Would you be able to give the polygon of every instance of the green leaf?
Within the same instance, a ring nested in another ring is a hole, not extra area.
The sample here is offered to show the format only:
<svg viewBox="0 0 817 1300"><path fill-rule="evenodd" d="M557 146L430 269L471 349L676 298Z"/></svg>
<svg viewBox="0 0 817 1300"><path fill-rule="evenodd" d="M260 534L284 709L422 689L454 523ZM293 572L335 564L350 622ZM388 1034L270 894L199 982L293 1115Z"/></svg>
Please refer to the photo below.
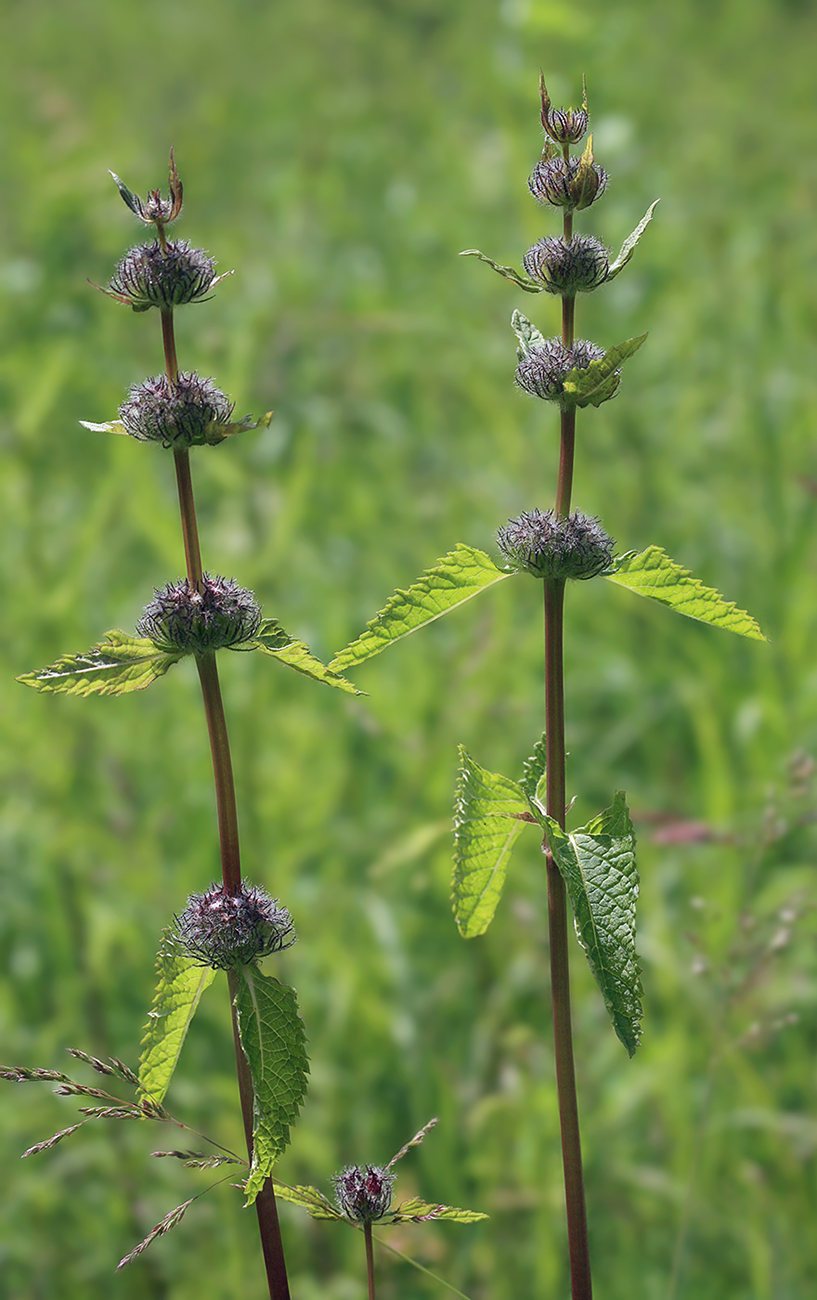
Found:
<svg viewBox="0 0 817 1300"><path fill-rule="evenodd" d="M63 656L50 666L21 676L17 680L42 692L64 693L83 696L92 694L119 695L145 688L162 675L182 657L182 653L158 648L151 639L129 636L116 629L106 633L103 640L86 653Z"/></svg>
<svg viewBox="0 0 817 1300"><path fill-rule="evenodd" d="M603 357L593 361L585 368L573 368L564 379L564 401L582 408L590 405L597 406L614 395L620 383L620 366L641 347L648 335L644 334L608 348Z"/></svg>
<svg viewBox="0 0 817 1300"><path fill-rule="evenodd" d="M139 1096L160 1104L165 1096L179 1057L183 1043L203 992L213 981L215 974L213 969L196 964L173 940L170 930L166 930L156 959L157 986L141 1046L139 1077Z"/></svg>
<svg viewBox="0 0 817 1300"><path fill-rule="evenodd" d="M520 311L516 310L512 313L511 326L517 336L519 345L517 351L520 360L524 358L531 350L542 347L547 343L545 338Z"/></svg>
<svg viewBox="0 0 817 1300"><path fill-rule="evenodd" d="M275 619L264 619L258 633L251 641L230 648L240 651L258 649L315 681L335 687L348 693L359 695L363 693L332 668L325 665L311 653L305 643L290 636Z"/></svg>
<svg viewBox="0 0 817 1300"><path fill-rule="evenodd" d="M305 1048L305 1030L298 1014L295 990L266 975L253 965L237 969L235 1002L241 1043L250 1066L254 1095L253 1156L250 1174L245 1187L248 1205L254 1202L277 1158L289 1143L289 1127L295 1122L307 1088L308 1063Z"/></svg>
<svg viewBox="0 0 817 1300"><path fill-rule="evenodd" d="M353 642L335 656L329 666L331 670L345 670L378 654L390 644L427 625L495 583L512 576L509 572L498 569L488 555L461 543L426 572L407 590L397 590L388 600L385 607L368 623L365 631Z"/></svg>
<svg viewBox="0 0 817 1300"><path fill-rule="evenodd" d="M535 746L533 754L525 762L523 766L523 776L520 782L521 788L534 805L540 812L544 812L544 804L546 785L546 738L544 733Z"/></svg>
<svg viewBox="0 0 817 1300"><path fill-rule="evenodd" d="M520 785L506 777L486 771L473 761L464 748L459 746L460 765L457 780L454 819L454 868L452 886L452 904L457 925L463 938L472 938L483 934L493 918L504 885L508 860L514 844L525 822L535 822L528 799Z"/></svg>
<svg viewBox="0 0 817 1300"><path fill-rule="evenodd" d="M383 1221L388 1223L413 1222L422 1222L432 1220L443 1220L468 1224L488 1218L487 1214L444 1205L428 1203L419 1198L412 1198L399 1205L394 1213L384 1217Z"/></svg>
<svg viewBox="0 0 817 1300"><path fill-rule="evenodd" d="M655 209L659 200L655 200L651 205L637 227L625 240L617 257L609 268L606 283L615 278L629 261L646 228L652 219Z"/></svg>
<svg viewBox="0 0 817 1300"><path fill-rule="evenodd" d="M461 251L460 256L475 256L492 267L497 272L505 278L511 281L526 292L537 293L542 292L544 287L535 280L526 275L521 275L514 268L501 265L480 251L475 249Z"/></svg>
<svg viewBox="0 0 817 1300"><path fill-rule="evenodd" d="M276 1199L285 1201L299 1206L307 1210L312 1218L327 1220L345 1220L345 1216L317 1189L311 1186L299 1186L291 1187L274 1179Z"/></svg>
<svg viewBox="0 0 817 1300"><path fill-rule="evenodd" d="M605 575L609 580L638 594L658 601L686 616L755 640L765 641L766 637L751 616L723 598L716 590L706 587L687 570L675 563L659 546L651 546L640 553L628 553L617 561L618 567L615 572Z"/></svg>
<svg viewBox="0 0 817 1300"><path fill-rule="evenodd" d="M616 1034L632 1056L640 1039L641 985L635 945L635 913L639 886L635 858L635 835L623 793L617 792L613 805L577 831L568 834L550 817L546 818L548 840L557 866L565 882L573 910L576 931L604 1000Z"/></svg>
<svg viewBox="0 0 817 1300"><path fill-rule="evenodd" d="M125 427L121 420L117 420L101 423L97 423L80 420L81 426L91 431L112 433L127 436L129 436Z"/></svg>

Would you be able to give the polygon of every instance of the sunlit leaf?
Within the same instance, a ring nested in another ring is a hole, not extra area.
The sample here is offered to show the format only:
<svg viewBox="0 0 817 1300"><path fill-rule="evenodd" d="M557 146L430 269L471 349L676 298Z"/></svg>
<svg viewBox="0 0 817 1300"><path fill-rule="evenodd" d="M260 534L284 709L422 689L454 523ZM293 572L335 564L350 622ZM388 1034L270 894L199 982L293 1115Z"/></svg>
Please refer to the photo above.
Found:
<svg viewBox="0 0 817 1300"><path fill-rule="evenodd" d="M625 341L608 349L604 356L592 361L586 368L573 368L564 379L564 395L571 403L581 408L590 405L597 406L614 395L619 385L621 365L641 347L648 335L644 334Z"/></svg>
<svg viewBox="0 0 817 1300"><path fill-rule="evenodd" d="M639 224L624 242L616 259L609 267L607 278L607 282L615 278L626 265L632 256L635 249L652 218L656 207L659 200L655 200L651 205Z"/></svg>
<svg viewBox="0 0 817 1300"><path fill-rule="evenodd" d="M546 739L544 734L536 744L532 755L525 762L523 766L523 776L519 784L526 795L536 807L535 811L544 812L546 784Z"/></svg>
<svg viewBox="0 0 817 1300"><path fill-rule="evenodd" d="M181 1052L183 1043L203 992L213 982L215 970L196 964L183 949L173 943L170 932L166 931L156 959L157 986L141 1046L139 1077L139 1095L159 1104L164 1098Z"/></svg>
<svg viewBox="0 0 817 1300"><path fill-rule="evenodd" d="M616 572L605 575L609 580L638 594L658 601L686 616L749 638L763 641L767 639L753 618L734 604L725 600L716 590L705 586L687 570L677 564L658 546L651 546L641 553L631 553L620 558Z"/></svg>
<svg viewBox="0 0 817 1300"><path fill-rule="evenodd" d="M483 934L492 920L504 886L508 860L514 844L525 822L534 821L528 800L521 786L504 776L486 771L473 761L461 745L454 817L454 868L452 884L452 904L458 928L463 937L472 938Z"/></svg>
<svg viewBox="0 0 817 1300"><path fill-rule="evenodd" d="M363 694L355 686L332 668L327 666L309 651L305 643L294 638L274 619L264 619L258 633L253 639L233 648L240 650L258 649L315 681L332 686L351 694Z"/></svg>
<svg viewBox="0 0 817 1300"><path fill-rule="evenodd" d="M486 553L459 543L456 548L423 573L416 583L406 590L397 590L388 600L384 608L368 623L365 631L353 642L333 658L329 666L332 671L345 670L376 655L392 643L429 624L475 596L488 587L511 576L508 572L499 569Z"/></svg>
<svg viewBox="0 0 817 1300"><path fill-rule="evenodd" d="M618 792L613 805L576 832L566 833L550 816L546 820L548 841L556 864L565 882L572 906L577 934L602 995L616 1033L632 1057L639 1042L641 1013L641 982L635 947L635 917L639 885L635 857L635 835L623 793Z"/></svg>
<svg viewBox="0 0 817 1300"><path fill-rule="evenodd" d="M336 1207L317 1189L311 1186L299 1186L291 1187L274 1179L276 1199L286 1201L306 1209L313 1218L327 1220L346 1220Z"/></svg>
<svg viewBox="0 0 817 1300"><path fill-rule="evenodd" d="M150 639L131 636L117 630L107 632L103 640L87 652L63 656L50 666L21 676L17 680L42 692L63 693L84 696L92 694L119 695L143 689L163 675L182 657L181 653L158 648Z"/></svg>
<svg viewBox="0 0 817 1300"><path fill-rule="evenodd" d="M251 1169L246 1185L247 1204L253 1204L277 1158L289 1143L290 1126L295 1122L307 1088L308 1064L305 1047L305 1031L298 1013L296 996L293 989L264 974L254 965L236 970L237 984L235 999L241 1043L250 1066L254 1093L253 1154Z"/></svg>
<svg viewBox="0 0 817 1300"><path fill-rule="evenodd" d="M443 1220L468 1224L488 1218L484 1213L438 1204L428 1203L419 1198L412 1198L400 1204L394 1212L384 1217L383 1222L387 1223L414 1222L423 1222L433 1220Z"/></svg>

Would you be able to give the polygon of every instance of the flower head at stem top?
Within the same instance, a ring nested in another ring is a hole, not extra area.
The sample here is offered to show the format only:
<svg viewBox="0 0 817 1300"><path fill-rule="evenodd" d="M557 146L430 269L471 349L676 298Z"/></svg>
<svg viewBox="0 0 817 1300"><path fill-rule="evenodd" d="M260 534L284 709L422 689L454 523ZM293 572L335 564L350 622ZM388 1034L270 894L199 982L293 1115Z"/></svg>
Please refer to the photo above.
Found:
<svg viewBox="0 0 817 1300"><path fill-rule="evenodd" d="M181 212L183 203L183 187L176 168L173 149L171 147L169 169L169 198L163 200L159 191L149 191L145 201L136 196L113 171L109 173L118 187L121 197L128 207L143 223L156 225L162 240L163 227L177 218Z"/></svg>
<svg viewBox="0 0 817 1300"><path fill-rule="evenodd" d="M333 1178L338 1207L346 1218L358 1223L370 1223L380 1219L387 1213L391 1206L395 1175L388 1172L388 1167L368 1166L348 1166Z"/></svg>
<svg viewBox="0 0 817 1300"><path fill-rule="evenodd" d="M291 946L296 938L291 914L262 888L242 882L239 892L230 895L221 883L215 883L203 893L191 895L183 912L175 918L175 940L197 964L217 969L229 970L248 965L263 957Z"/></svg>
<svg viewBox="0 0 817 1300"><path fill-rule="evenodd" d="M580 108L554 109L547 91L543 74L540 70L541 123L546 133L557 145L568 145L580 141L586 133L589 123L586 81L583 77L583 100Z"/></svg>

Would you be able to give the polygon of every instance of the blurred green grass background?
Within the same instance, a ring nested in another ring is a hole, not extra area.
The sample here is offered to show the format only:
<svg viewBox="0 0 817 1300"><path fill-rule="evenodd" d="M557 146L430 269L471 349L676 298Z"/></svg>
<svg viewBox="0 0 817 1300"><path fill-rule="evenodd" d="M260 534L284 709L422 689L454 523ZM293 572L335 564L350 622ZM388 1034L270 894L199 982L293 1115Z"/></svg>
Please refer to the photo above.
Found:
<svg viewBox="0 0 817 1300"><path fill-rule="evenodd" d="M105 171L112 167L138 194L164 183L171 142L187 192L181 234L236 271L209 303L178 313L180 365L214 375L243 411L276 408L271 426L193 458L206 566L238 577L285 626L326 657L348 641L386 598L459 540L488 549L508 516L552 502L557 450L555 413L513 390L513 307L556 333L558 303L521 294L457 251L476 246L509 263L557 223L528 196L525 181L541 147L536 80L542 66L555 103L577 103L586 71L598 160L612 172L609 193L576 224L617 248L657 195L660 209L625 276L578 307L578 332L605 345L650 330L615 402L580 417L575 505L600 516L623 550L655 542L759 618L771 641L742 644L599 583L571 589L567 608L569 783L577 825L626 787L640 836L645 1041L632 1063L614 1038L578 951L574 960L576 1040L592 1249L599 1300L803 1300L814 1295L817 977L813 937L817 699L815 584L814 4L761 0L662 6L601 0L322 0L6 2L2 19L0 502L3 565L0 1018L3 1061L66 1069L68 1045L136 1061L161 926L218 873L210 767L196 677L186 664L147 693L118 700L38 697L12 678L135 622L153 588L183 572L171 460L162 450L86 432L77 421L112 419L129 385L162 369L158 319L129 313L90 289L141 236ZM312 685L260 656L225 656L222 674L239 792L245 871L291 907L301 939L279 967L298 990L312 1050L312 1088L280 1177L323 1186L344 1162L383 1162L433 1114L441 1124L402 1165L399 1191L488 1211L483 1225L395 1229L391 1241L477 1300L567 1295L559 1145L550 1038L542 863L534 837L520 845L500 913L486 937L464 945L449 916L450 816L458 741L483 765L516 776L542 727L540 606L535 585L508 583L359 671L360 701ZM3 1183L0 1295L15 1300L262 1297L255 1220L226 1189L196 1203L181 1226L122 1275L113 1266L166 1211L204 1186L207 1178L148 1155L182 1140L151 1129L93 1127L22 1165L20 1151L74 1120L74 1108L43 1089L5 1087L0 1112ZM225 990L217 983L197 1017L168 1100L173 1112L227 1144L241 1144ZM363 1293L362 1241L283 1207L294 1300L349 1300ZM442 1290L380 1251L380 1295L421 1300Z"/></svg>

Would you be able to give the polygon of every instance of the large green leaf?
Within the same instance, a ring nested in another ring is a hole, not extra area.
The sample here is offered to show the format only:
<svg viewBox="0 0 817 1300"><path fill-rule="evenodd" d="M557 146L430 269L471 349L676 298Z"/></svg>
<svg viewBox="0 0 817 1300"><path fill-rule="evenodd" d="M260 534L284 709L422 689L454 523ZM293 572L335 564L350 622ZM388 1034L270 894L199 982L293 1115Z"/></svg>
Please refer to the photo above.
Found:
<svg viewBox="0 0 817 1300"><path fill-rule="evenodd" d="M130 636L116 629L106 633L104 639L88 652L63 656L50 666L21 676L17 680L42 692L65 693L83 696L92 694L119 695L145 688L162 675L182 657L181 653L158 648L150 639Z"/></svg>
<svg viewBox="0 0 817 1300"><path fill-rule="evenodd" d="M139 1096L160 1103L164 1098L178 1060L185 1037L203 992L212 983L215 973L213 969L196 964L172 939L170 932L166 930L156 961L158 982L142 1043L139 1074Z"/></svg>
<svg viewBox="0 0 817 1300"><path fill-rule="evenodd" d="M363 694L354 685L311 653L305 643L294 638L274 619L264 619L255 637L250 641L230 648L240 651L259 649L313 680L335 687L348 693Z"/></svg>
<svg viewBox="0 0 817 1300"><path fill-rule="evenodd" d="M255 966L246 966L235 971L237 986L235 1000L241 1044L250 1066L254 1093L253 1154L250 1174L246 1184L247 1204L254 1202L278 1157L288 1144L290 1126L295 1122L307 1088L308 1064L305 1046L305 1031L298 1013L296 994L293 989L264 974Z"/></svg>
<svg viewBox="0 0 817 1300"><path fill-rule="evenodd" d="M504 886L508 860L514 844L525 822L535 822L527 796L521 786L504 776L486 771L473 761L461 745L454 817L454 868L452 886L452 904L458 928L464 939L483 934L492 920Z"/></svg>
<svg viewBox="0 0 817 1300"><path fill-rule="evenodd" d="M752 639L765 641L766 637L751 616L723 598L716 590L706 587L686 570L676 563L658 546L651 546L640 553L630 553L620 558L616 572L605 575L609 580L642 596L656 600L689 617Z"/></svg>
<svg viewBox="0 0 817 1300"><path fill-rule="evenodd" d="M365 631L353 642L335 656L328 667L335 671L345 670L378 654L390 644L429 624L490 586L511 576L509 572L499 569L486 553L461 543L428 570L407 590L397 590L388 600L384 608L368 623Z"/></svg>
<svg viewBox="0 0 817 1300"><path fill-rule="evenodd" d="M641 985L635 945L635 915L639 884L635 858L635 835L623 793L618 792L613 805L576 832L567 833L550 817L546 818L548 840L557 866L565 882L573 909L576 931L605 1002L616 1033L632 1057L640 1039Z"/></svg>

